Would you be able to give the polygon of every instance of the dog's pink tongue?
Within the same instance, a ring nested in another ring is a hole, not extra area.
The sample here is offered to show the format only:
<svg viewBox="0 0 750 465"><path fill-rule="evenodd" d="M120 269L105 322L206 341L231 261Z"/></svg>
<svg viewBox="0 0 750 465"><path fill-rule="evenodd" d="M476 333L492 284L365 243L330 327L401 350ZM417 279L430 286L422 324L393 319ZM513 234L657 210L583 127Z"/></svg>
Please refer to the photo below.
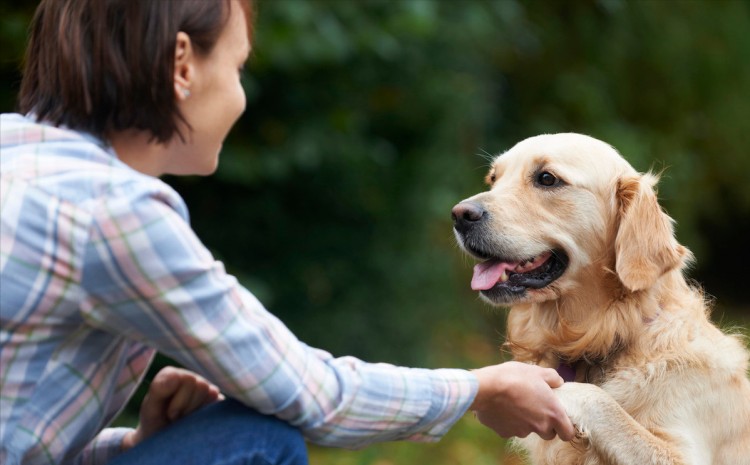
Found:
<svg viewBox="0 0 750 465"><path fill-rule="evenodd" d="M489 260L475 265L471 285L472 290L487 290L492 288L498 282L505 271L513 269L518 265L518 262L514 263L510 263L493 260Z"/></svg>

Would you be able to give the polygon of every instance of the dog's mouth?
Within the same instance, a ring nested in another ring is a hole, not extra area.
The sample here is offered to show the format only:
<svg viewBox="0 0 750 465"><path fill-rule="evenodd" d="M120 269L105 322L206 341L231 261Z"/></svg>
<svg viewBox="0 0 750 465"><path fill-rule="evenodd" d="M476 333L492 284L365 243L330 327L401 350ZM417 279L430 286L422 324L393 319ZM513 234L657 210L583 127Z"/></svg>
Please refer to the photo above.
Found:
<svg viewBox="0 0 750 465"><path fill-rule="evenodd" d="M501 258L491 258L475 265L471 285L472 289L478 291L491 301L498 303L505 303L523 298L527 293L529 289L541 289L547 287L561 276L565 271L568 265L568 258L564 251L556 249L544 252L536 256L520 261L514 261Z"/></svg>

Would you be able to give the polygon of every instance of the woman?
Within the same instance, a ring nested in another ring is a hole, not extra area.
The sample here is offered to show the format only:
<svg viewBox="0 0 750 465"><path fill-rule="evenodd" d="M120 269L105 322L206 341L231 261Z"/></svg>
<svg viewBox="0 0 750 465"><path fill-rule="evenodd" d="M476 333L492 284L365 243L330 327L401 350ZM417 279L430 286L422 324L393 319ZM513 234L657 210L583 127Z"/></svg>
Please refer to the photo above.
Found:
<svg viewBox="0 0 750 465"><path fill-rule="evenodd" d="M118 464L215 463L307 463L303 438L319 444L353 448L379 441L406 439L431 442L440 438L470 407L484 424L504 436L537 434L569 440L575 432L551 390L563 382L555 371L513 362L469 371L454 369L427 370L366 363L351 357L336 358L302 343L214 260L190 228L183 199L157 178L163 174L206 175L215 171L223 139L246 106L239 74L251 50L251 5L241 0L186 0L178 2L115 0L42 0L32 24L20 97L20 114L2 115L2 169L0 383L0 463L7 464L108 463ZM157 349L191 370L165 369L157 375L142 406L138 429L106 428L132 395Z"/></svg>

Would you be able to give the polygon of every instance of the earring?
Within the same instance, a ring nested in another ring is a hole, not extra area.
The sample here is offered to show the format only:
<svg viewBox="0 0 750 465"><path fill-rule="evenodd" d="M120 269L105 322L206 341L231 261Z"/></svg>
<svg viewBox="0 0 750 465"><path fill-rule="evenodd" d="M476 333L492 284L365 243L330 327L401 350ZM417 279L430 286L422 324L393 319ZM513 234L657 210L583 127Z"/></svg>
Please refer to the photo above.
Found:
<svg viewBox="0 0 750 465"><path fill-rule="evenodd" d="M190 97L191 93L189 89L185 88L183 88L182 91L183 96L186 98Z"/></svg>

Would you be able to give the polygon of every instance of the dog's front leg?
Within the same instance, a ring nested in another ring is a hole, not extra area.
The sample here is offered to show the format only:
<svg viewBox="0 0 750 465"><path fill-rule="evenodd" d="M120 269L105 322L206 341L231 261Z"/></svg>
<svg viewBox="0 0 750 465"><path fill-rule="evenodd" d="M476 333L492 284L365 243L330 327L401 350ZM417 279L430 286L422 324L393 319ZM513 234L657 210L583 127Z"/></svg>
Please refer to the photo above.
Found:
<svg viewBox="0 0 750 465"><path fill-rule="evenodd" d="M555 391L573 422L588 439L590 446L603 463L614 465L689 465L674 446L653 434L636 421L608 394L597 386L591 384L575 383L566 383Z"/></svg>

